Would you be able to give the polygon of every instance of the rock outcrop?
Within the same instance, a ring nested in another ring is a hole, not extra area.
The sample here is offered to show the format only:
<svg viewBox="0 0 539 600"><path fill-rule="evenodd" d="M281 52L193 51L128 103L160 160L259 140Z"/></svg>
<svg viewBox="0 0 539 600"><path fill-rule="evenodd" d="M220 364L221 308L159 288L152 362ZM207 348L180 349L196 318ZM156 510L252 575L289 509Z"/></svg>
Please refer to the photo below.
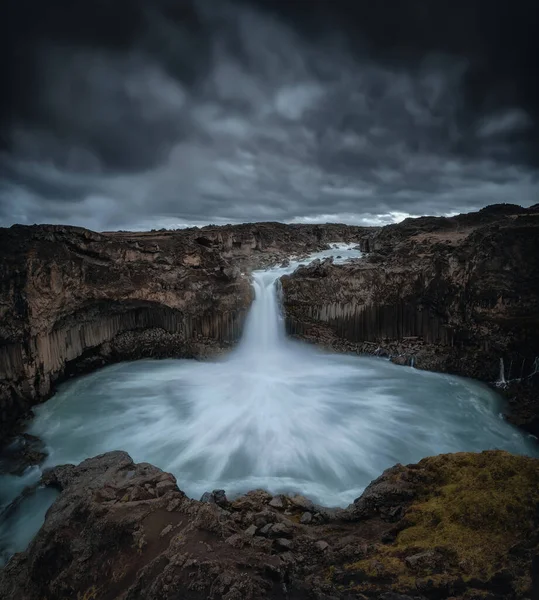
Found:
<svg viewBox="0 0 539 600"><path fill-rule="evenodd" d="M201 357L233 344L240 337L244 318L252 300L252 292L248 274L251 268L279 262L291 254L302 254L323 248L328 241L360 241L366 229L336 225L316 226L298 226L269 223L249 225L198 228L172 232L123 232L99 234L80 228L57 226L15 226L0 231L0 435L34 404L50 396L55 383L71 375L94 369L110 362L147 357Z"/></svg>
<svg viewBox="0 0 539 600"><path fill-rule="evenodd" d="M539 591L532 567L539 551L539 460L491 451L478 454L454 454L425 459L416 465L396 465L372 483L351 506L343 510L322 509L301 497L273 496L259 489L229 502L222 490L208 495L205 502L192 501L179 490L174 477L148 464L136 464L123 452L112 452L75 465L57 467L44 475L43 484L58 488L61 492L47 514L43 527L25 552L15 555L0 573L0 597L21 600L62 600L66 598L142 600L207 599L243 600L273 598L333 600L357 598L385 600L523 600L537 597Z"/></svg>
<svg viewBox="0 0 539 600"><path fill-rule="evenodd" d="M365 258L351 264L335 265L330 260L304 267L281 279L288 331L293 335L340 350L390 356L396 363L472 377L488 382L499 381L512 404L512 420L539 435L539 378L534 375L538 371L539 341L539 210L506 205L496 205L475 213L449 218L425 217L386 227L374 233L365 243L370 251Z"/></svg>

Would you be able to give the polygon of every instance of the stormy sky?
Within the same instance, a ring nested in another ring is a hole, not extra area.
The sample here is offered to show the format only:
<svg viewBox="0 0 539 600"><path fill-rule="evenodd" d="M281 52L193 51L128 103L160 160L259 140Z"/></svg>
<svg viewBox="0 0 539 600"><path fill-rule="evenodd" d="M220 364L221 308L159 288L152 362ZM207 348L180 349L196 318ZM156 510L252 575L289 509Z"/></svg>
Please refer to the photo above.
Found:
<svg viewBox="0 0 539 600"><path fill-rule="evenodd" d="M0 171L0 225L65 222L98 230L174 227L197 224L256 221L386 223L411 215L460 213L503 201L527 206L539 201L539 3L535 0L326 0L59 0L3 0L1 20Z"/></svg>

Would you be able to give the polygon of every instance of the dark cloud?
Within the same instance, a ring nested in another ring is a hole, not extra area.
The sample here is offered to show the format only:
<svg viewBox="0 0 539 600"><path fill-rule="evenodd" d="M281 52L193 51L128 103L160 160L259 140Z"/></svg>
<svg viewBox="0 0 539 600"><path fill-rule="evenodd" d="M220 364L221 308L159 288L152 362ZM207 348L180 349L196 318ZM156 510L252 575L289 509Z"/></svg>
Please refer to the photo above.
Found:
<svg viewBox="0 0 539 600"><path fill-rule="evenodd" d="M358 223L386 223L409 214L445 214L475 209L494 202L535 203L539 197L538 58L535 30L538 9L536 1L462 2L388 1L382 2L239 0L235 2L154 0L99 2L6 0L1 70L5 90L1 104L2 152L0 159L0 223L66 222L99 229L174 226L196 223L271 220L307 222L343 220Z"/></svg>

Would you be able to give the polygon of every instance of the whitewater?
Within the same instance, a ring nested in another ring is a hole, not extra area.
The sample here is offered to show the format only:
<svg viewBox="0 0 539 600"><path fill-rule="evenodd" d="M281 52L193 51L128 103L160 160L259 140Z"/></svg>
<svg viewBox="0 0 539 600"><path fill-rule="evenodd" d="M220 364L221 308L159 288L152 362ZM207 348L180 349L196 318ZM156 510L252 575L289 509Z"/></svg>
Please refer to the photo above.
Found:
<svg viewBox="0 0 539 600"><path fill-rule="evenodd" d="M43 467L77 462L107 451L125 449L137 462L149 462L177 476L179 488L197 499L207 490L224 489L230 497L257 487L273 492L300 493L325 506L345 506L359 496L368 483L393 463L409 463L440 453L501 448L518 454L539 455L534 441L501 418L502 399L488 386L468 379L398 366L382 358L331 354L287 337L281 308L279 279L312 260L332 256L337 263L362 257L360 251L339 243L305 260L251 274L256 296L246 322L243 338L237 348L217 361L147 360L114 365L63 384L54 398L37 407L28 431L44 440L50 453ZM0 525L0 543L11 550L22 550L37 530L53 497L48 490L40 490L38 496L28 499L14 516ZM7 504L26 485L38 479L41 470L33 468L21 477L3 477L0 502Z"/></svg>

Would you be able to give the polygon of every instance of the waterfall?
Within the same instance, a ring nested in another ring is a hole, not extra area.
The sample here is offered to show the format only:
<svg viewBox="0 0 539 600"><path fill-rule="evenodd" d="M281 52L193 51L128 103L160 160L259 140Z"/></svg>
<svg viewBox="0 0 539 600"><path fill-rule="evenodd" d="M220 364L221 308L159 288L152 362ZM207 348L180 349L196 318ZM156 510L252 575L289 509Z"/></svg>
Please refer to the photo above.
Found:
<svg viewBox="0 0 539 600"><path fill-rule="evenodd" d="M505 377L505 366L504 359L500 357L500 367L498 380L494 383L498 387L505 387L514 382L520 382L533 378L539 371L539 357L536 357L532 365L532 370L528 375L524 375L526 360L526 358L523 359L520 370L520 377L511 379L513 360L511 360L507 377Z"/></svg>
<svg viewBox="0 0 539 600"><path fill-rule="evenodd" d="M269 353L277 351L280 341L285 336L284 324L281 314L276 282L285 273L285 269L274 269L266 272L254 272L253 277L253 285L255 292L255 298L247 319L243 336L240 345L240 352L245 355L256 349L257 356L262 358Z"/></svg>
<svg viewBox="0 0 539 600"><path fill-rule="evenodd" d="M499 387L504 387L507 383L505 377L505 370L504 359L500 357L500 366L498 382L497 380L496 384Z"/></svg>
<svg viewBox="0 0 539 600"><path fill-rule="evenodd" d="M285 321L281 312L280 293L280 278L284 275L291 274L298 266L310 263L314 260L332 257L336 264L345 262L351 258L359 258L362 254L351 245L345 244L333 244L331 249L316 253L304 261L291 260L287 266L276 267L263 271L254 271L252 275L255 298L247 318L244 331L237 354L242 360L261 361L267 361L269 357L276 358L282 351L286 336Z"/></svg>

